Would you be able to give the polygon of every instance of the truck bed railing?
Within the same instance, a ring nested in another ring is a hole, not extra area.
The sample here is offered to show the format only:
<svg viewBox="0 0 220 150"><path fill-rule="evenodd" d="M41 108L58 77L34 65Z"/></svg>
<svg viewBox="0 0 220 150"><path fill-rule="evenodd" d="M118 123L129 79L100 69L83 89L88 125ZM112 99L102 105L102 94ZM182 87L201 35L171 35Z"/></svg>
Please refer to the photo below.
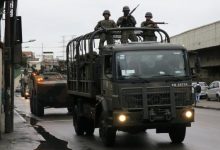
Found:
<svg viewBox="0 0 220 150"><path fill-rule="evenodd" d="M159 35L158 42L164 43L163 42L169 43L170 41L169 35L163 30L159 28L152 28L130 27L126 27L124 28L114 28L102 29L92 32L86 34L75 38L70 41L67 45L66 49L67 67L67 76L68 86L69 90L72 90L78 92L84 92L91 95L94 95L90 93L95 93L94 88L96 86L94 70L97 66L96 61L99 56L97 52L98 52L102 49L100 48L96 48L95 50L95 46L97 42L96 40L100 40L99 35L103 33L110 34L113 36L113 40L119 40L121 37L121 33L124 31L134 31L134 32L138 39L138 42L143 42L143 33L146 31L150 31L154 32L158 37ZM87 89L84 91L82 90Z"/></svg>

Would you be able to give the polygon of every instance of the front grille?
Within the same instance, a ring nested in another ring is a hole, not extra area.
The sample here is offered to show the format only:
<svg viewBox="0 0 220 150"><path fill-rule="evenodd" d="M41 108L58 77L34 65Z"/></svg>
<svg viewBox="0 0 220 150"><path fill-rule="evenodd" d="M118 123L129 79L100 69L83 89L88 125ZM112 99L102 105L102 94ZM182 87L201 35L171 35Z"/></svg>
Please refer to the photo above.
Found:
<svg viewBox="0 0 220 150"><path fill-rule="evenodd" d="M170 104L170 88L168 87L164 87L160 88L148 88L146 89L146 93L143 94L146 94L147 102L148 105L163 105Z"/></svg>
<svg viewBox="0 0 220 150"><path fill-rule="evenodd" d="M140 88L136 88L138 89L127 89L122 91L122 99L121 103L123 107L130 108L143 108L143 100L142 89Z"/></svg>
<svg viewBox="0 0 220 150"><path fill-rule="evenodd" d="M191 104L191 87L172 87L172 90L171 87L165 86L167 87L158 87L150 88L152 87L142 88L129 88L131 89L126 88L122 89L121 94L122 94L121 101L121 106L127 108L143 108L144 102L143 100L147 101L147 103L148 107L158 106L167 106L171 105L171 98L172 96L177 107L178 106L182 106Z"/></svg>
<svg viewBox="0 0 220 150"><path fill-rule="evenodd" d="M190 104L192 104L191 93L191 87L176 87L174 91L175 102L176 106L192 105Z"/></svg>

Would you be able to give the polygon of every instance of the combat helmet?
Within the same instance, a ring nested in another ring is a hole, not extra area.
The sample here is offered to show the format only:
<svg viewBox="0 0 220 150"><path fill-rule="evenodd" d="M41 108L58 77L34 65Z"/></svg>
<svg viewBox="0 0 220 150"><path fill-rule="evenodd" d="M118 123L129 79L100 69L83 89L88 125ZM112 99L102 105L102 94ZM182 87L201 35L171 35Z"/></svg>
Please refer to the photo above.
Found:
<svg viewBox="0 0 220 150"><path fill-rule="evenodd" d="M104 14L108 14L110 16L111 15L109 10L104 10L103 15L104 17Z"/></svg>
<svg viewBox="0 0 220 150"><path fill-rule="evenodd" d="M147 12L145 15L145 17L151 17L152 19L153 16L151 12Z"/></svg>
<svg viewBox="0 0 220 150"><path fill-rule="evenodd" d="M130 11L130 8L128 6L124 6L123 8L123 12L126 11Z"/></svg>

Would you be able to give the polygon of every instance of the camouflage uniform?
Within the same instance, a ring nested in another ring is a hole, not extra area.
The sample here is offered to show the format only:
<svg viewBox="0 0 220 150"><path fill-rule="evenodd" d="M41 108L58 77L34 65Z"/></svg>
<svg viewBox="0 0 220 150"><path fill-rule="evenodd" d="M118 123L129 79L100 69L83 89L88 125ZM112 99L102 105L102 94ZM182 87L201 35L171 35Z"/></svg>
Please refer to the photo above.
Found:
<svg viewBox="0 0 220 150"><path fill-rule="evenodd" d="M136 23L136 21L134 17L130 15L131 16L127 16L127 20L126 17L123 16L118 19L117 24L118 26L123 27L135 27ZM121 36L121 43L127 43L128 41L129 38L132 41L138 41L138 40L135 34L134 35L134 31L130 30L126 30L128 31L122 31Z"/></svg>
<svg viewBox="0 0 220 150"><path fill-rule="evenodd" d="M145 16L147 19L147 20L142 22L141 25L141 27L154 28L158 28L157 24L156 24L151 20L153 17L153 16L151 12L147 12L145 15ZM156 35L155 35L154 31L144 31L143 33L143 37L144 41L156 41L157 39Z"/></svg>
<svg viewBox="0 0 220 150"><path fill-rule="evenodd" d="M103 20L99 21L95 28L95 30L101 29L104 28L115 28L117 27L116 23L112 20ZM105 40L107 40L107 44L112 44L114 43L113 38L113 37L110 33L106 34L107 33L101 33L100 35L100 39L99 48L103 47L104 45Z"/></svg>

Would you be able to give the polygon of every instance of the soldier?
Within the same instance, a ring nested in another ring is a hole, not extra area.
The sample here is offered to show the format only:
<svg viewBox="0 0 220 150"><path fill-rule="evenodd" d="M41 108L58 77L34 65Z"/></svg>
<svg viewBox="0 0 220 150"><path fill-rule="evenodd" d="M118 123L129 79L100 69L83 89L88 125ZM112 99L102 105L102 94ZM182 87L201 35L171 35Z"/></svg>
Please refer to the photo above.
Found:
<svg viewBox="0 0 220 150"><path fill-rule="evenodd" d="M151 12L147 12L145 15L146 21L144 21L141 23L141 27L156 28L158 28L157 24L154 23L154 21L150 20L154 17L153 16ZM144 41L156 41L157 39L156 35L155 35L154 31L145 31L143 34Z"/></svg>
<svg viewBox="0 0 220 150"><path fill-rule="evenodd" d="M124 6L123 9L124 16L120 17L117 22L117 25L121 27L135 27L136 23L136 21L134 17L130 14L129 15L130 9L128 6ZM121 39L121 43L127 43L128 41L129 38L132 41L138 41L138 40L135 34L134 35L134 31L130 30L126 30L128 31L122 31Z"/></svg>
<svg viewBox="0 0 220 150"><path fill-rule="evenodd" d="M115 28L117 27L116 23L112 20L109 19L109 18L111 15L109 10L106 10L103 12L104 20L99 21L94 30L102 29L111 28ZM114 43L113 38L113 36L109 33L101 33L100 38L99 48L102 48L104 45L105 40L107 40L107 44L112 44Z"/></svg>

